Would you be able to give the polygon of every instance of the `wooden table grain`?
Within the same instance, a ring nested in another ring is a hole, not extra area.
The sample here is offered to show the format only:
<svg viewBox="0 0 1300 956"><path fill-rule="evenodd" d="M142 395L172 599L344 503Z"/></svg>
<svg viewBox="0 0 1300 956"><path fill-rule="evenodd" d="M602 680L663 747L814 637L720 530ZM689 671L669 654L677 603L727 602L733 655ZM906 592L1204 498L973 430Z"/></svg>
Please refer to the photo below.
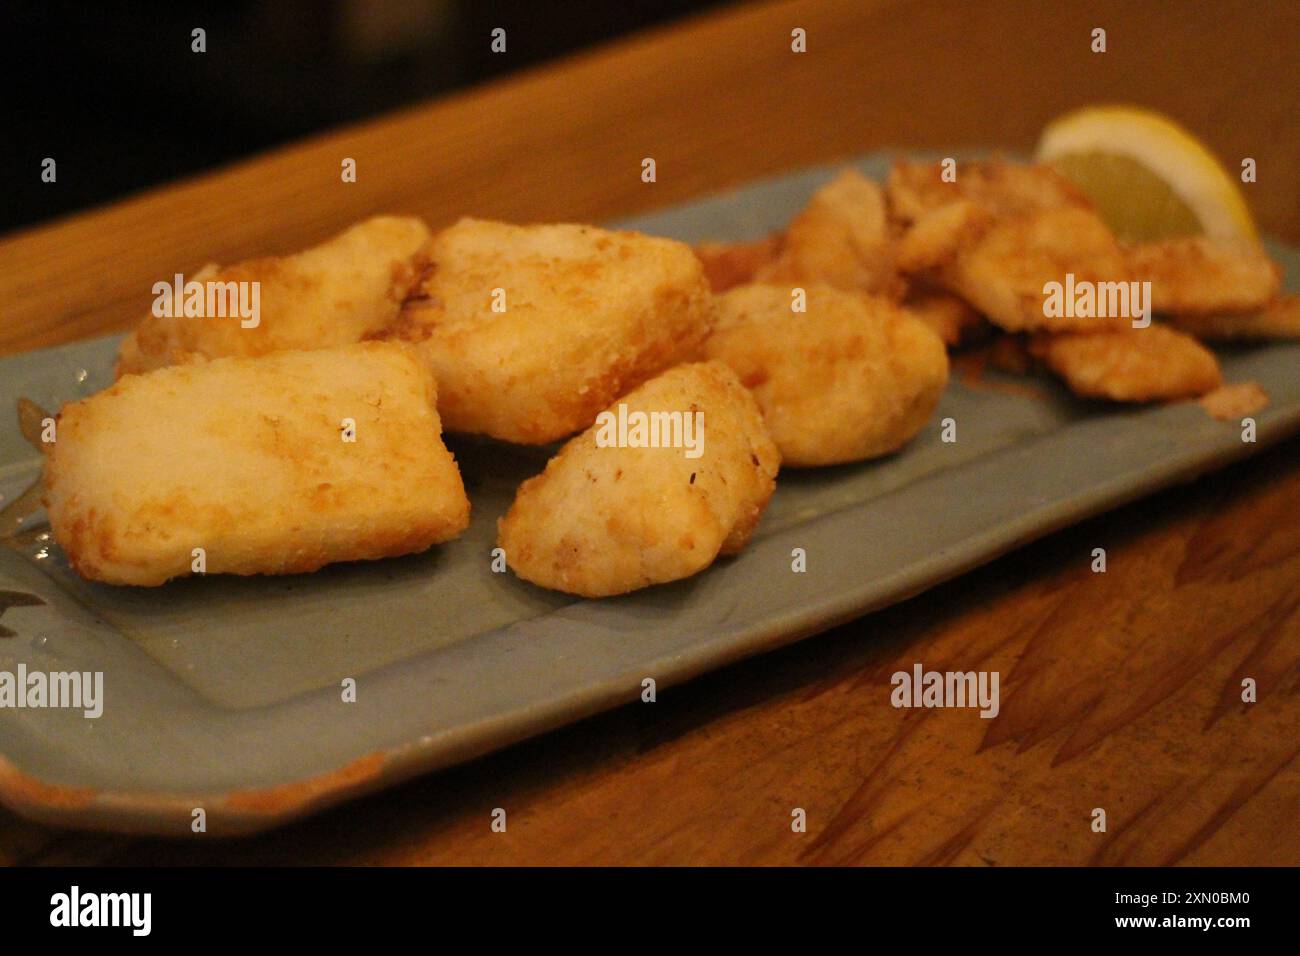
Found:
<svg viewBox="0 0 1300 956"><path fill-rule="evenodd" d="M649 864L1300 864L1300 442L1290 441L1233 468L1064 531L906 603L603 716L252 839L167 841L49 830L0 811L0 861L18 863ZM372 212L411 212L439 225L465 213L524 221L607 219L670 204L771 174L881 148L983 146L1028 150L1045 121L1082 103L1132 101L1168 112L1198 133L1233 167L1252 156L1260 174L1246 194L1264 231L1300 243L1300 118L1295 109L1300 8L1290 3L971 2L967 0L818 0L728 8L88 213L0 239L0 354L123 329L145 311L159 275L305 246ZM1003 679L1000 717L982 721L971 711L893 709L889 676L918 662L938 670L996 669ZM640 161L656 158L658 182L641 183ZM340 182L342 158L357 160L357 183ZM807 30L807 53L790 52L793 28ZM1090 52L1093 28L1107 30L1107 53ZM1257 703L1240 701L1244 677L1258 683ZM1107 572L1091 572L1094 547L1107 549ZM495 807L508 810L506 833L489 828ZM1093 832L1093 809L1106 809L1107 832ZM806 811L807 832L792 831L793 809Z"/></svg>

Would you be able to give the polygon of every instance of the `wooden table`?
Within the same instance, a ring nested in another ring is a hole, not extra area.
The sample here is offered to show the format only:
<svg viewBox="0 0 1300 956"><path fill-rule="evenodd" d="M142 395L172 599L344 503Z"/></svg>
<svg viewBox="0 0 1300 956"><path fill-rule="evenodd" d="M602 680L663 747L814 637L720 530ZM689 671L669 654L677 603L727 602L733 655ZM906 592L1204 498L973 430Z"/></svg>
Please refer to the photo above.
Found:
<svg viewBox="0 0 1300 956"><path fill-rule="evenodd" d="M1290 442L1220 474L1068 530L897 607L618 711L255 839L182 843L51 831L0 812L0 858L9 862L468 863L1104 863L1300 864L1300 443ZM0 352L15 352L124 328L147 309L150 285L162 274L305 246L374 211L415 212L440 225L465 212L517 220L602 220L699 196L757 177L884 147L1002 146L1028 150L1045 121L1080 103L1125 100L1157 107L1188 124L1234 167L1244 155L1257 159L1260 180L1247 193L1264 230L1300 242L1300 119L1295 110L1300 7L1288 2L1207 4L816 0L728 9L0 241ZM967 711L901 711L889 705L890 674L917 661L938 669L997 669L1003 676L1001 717L983 722ZM1241 677L1258 680L1259 702L1240 703ZM1090 30L1108 29L1108 53L1089 52ZM357 159L358 183L340 183L341 157ZM1089 571L1092 548L1108 549L1108 573ZM640 182L640 159L656 157L658 182ZM489 814L508 807L509 831L492 834ZM808 53L790 53L792 28L807 29ZM793 807L807 810L807 833L790 831ZM1108 832L1091 831L1092 808L1107 809Z"/></svg>

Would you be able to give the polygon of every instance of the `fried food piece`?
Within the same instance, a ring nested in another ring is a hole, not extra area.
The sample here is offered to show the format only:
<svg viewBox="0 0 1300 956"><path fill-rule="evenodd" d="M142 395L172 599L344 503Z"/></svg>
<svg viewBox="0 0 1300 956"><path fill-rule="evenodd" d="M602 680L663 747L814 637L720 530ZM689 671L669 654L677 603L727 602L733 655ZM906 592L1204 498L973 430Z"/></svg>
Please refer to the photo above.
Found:
<svg viewBox="0 0 1300 956"><path fill-rule="evenodd" d="M324 243L294 255L250 260L223 269L211 264L187 278L187 282L258 283L258 316L244 321L238 314L185 316L175 303L172 316L149 315L121 344L116 370L118 376L177 364L227 356L258 356L281 350L322 348L356 342L393 322L416 275L416 256L431 234L419 218L382 216L365 220Z"/></svg>
<svg viewBox="0 0 1300 956"><path fill-rule="evenodd" d="M1252 341L1300 338L1300 295L1292 294L1273 299L1259 311L1242 313L1224 313L1200 315L1187 314L1170 316L1170 321L1184 331L1203 339L1216 340L1243 340Z"/></svg>
<svg viewBox="0 0 1300 956"><path fill-rule="evenodd" d="M609 596L690 576L709 566L719 554L737 553L746 545L773 491L780 460L754 400L725 364L709 362L677 366L621 398L596 425L567 442L542 473L524 482L506 516L498 522L498 541L516 575L537 585L589 597ZM698 456L688 447L630 447L637 414L678 413L697 424ZM619 415L628 423L628 444L610 444Z"/></svg>
<svg viewBox="0 0 1300 956"><path fill-rule="evenodd" d="M922 321L937 334L947 347L956 348L969 344L983 337L991 328L990 324L964 300L956 296L921 283L911 285L902 303L907 312Z"/></svg>
<svg viewBox="0 0 1300 956"><path fill-rule="evenodd" d="M332 562L379 558L421 551L459 534L468 524L469 506L455 461L441 441L434 377L415 349L398 343L362 343L330 349L282 352L259 358L227 358L124 377L106 391L63 407L44 464L45 503L54 535L74 569L85 578L109 583L152 586L191 573L195 548L205 549L206 573L281 574L312 571Z"/></svg>
<svg viewBox="0 0 1300 956"><path fill-rule="evenodd" d="M793 313L787 287L756 284L735 288L719 298L719 324L704 346L705 357L727 363L754 394L786 466L804 467L830 465L876 457L895 451L911 439L927 422L948 380L948 358L940 338L924 323L886 299L820 285L807 287L807 313Z"/></svg>
<svg viewBox="0 0 1300 956"><path fill-rule="evenodd" d="M1056 332L1130 328L1133 316L1044 315L1045 287L1050 282L1064 283L1068 274L1074 276L1075 285L1091 283L1098 287L1127 280L1128 272L1118 246L1106 225L1093 212L1071 206L998 221L972 243L959 249L953 260L938 270L939 283L962 297L1005 331L1047 330Z"/></svg>
<svg viewBox="0 0 1300 956"><path fill-rule="evenodd" d="M895 294L901 291L894 262L894 241L890 232L884 194L878 184L847 168L814 193L808 205L788 224L777 259L759 267L754 274L755 282L782 284L824 283L840 288L883 294Z"/></svg>
<svg viewBox="0 0 1300 956"><path fill-rule="evenodd" d="M892 295L901 294L902 286L895 267L895 242L890 228L884 195L879 185L848 168L815 192L806 207L790 221L786 231L755 241L732 243L701 243L694 248L703 262L714 293L752 282L795 285L821 282L845 289Z"/></svg>
<svg viewBox="0 0 1300 956"><path fill-rule="evenodd" d="M774 261L779 253L783 238L779 232L760 239L733 243L718 242L706 242L698 244L693 248L703 267L711 288L716 294L736 286L750 282L759 269Z"/></svg>
<svg viewBox="0 0 1300 956"><path fill-rule="evenodd" d="M963 161L957 165L955 182L943 182L940 163L898 161L892 166L887 185L887 193L892 219L904 225L910 225L954 202L967 201L986 210L991 215L1001 218L1048 210L1072 207L1090 209L1091 205L1084 194L1061 174L1049 166L1020 164L996 159L984 161Z"/></svg>
<svg viewBox="0 0 1300 956"><path fill-rule="evenodd" d="M671 240L570 224L522 226L464 218L437 236L430 247L431 268L419 283L396 326L383 335L417 342L431 361L439 384L440 412L447 430L478 433L522 444L548 443L590 425L597 413L619 394L691 355L710 330L713 319L712 298L702 265L688 245Z"/></svg>
<svg viewBox="0 0 1300 956"><path fill-rule="evenodd" d="M1222 381L1219 364L1213 353L1189 336L1161 325L1112 331L1036 336L1030 346L1032 353L1064 379L1073 392L1082 396L1128 402L1142 402L1196 397L1217 388Z"/></svg>
<svg viewBox="0 0 1300 956"><path fill-rule="evenodd" d="M905 272L920 274L961 297L1006 331L1062 331L1121 328L1130 324L1132 316L1044 315L1044 287L1050 282L1063 283L1071 273L1077 283L1115 283L1129 280L1128 263L1112 234L1081 193L1051 168L990 161L960 164L955 183L942 182L938 164L896 163L889 178L890 211L905 230L899 242L898 263Z"/></svg>
<svg viewBox="0 0 1300 956"><path fill-rule="evenodd" d="M993 222L993 217L986 209L968 200L959 200L940 207L918 219L901 237L898 244L897 262L900 269L912 275L922 274L950 263L961 249L978 241Z"/></svg>
<svg viewBox="0 0 1300 956"><path fill-rule="evenodd" d="M1250 242L1233 243L1201 236L1191 236L1132 245L1125 250L1133 280L1150 280L1153 310L1163 313L1201 315L1222 312L1242 312L1262 308L1277 295L1280 285L1280 271L1260 246Z"/></svg>
<svg viewBox="0 0 1300 956"><path fill-rule="evenodd" d="M1225 384L1202 396L1198 402L1210 416L1220 421L1234 421L1255 413L1268 406L1269 400L1267 393L1257 382L1249 381L1241 383Z"/></svg>

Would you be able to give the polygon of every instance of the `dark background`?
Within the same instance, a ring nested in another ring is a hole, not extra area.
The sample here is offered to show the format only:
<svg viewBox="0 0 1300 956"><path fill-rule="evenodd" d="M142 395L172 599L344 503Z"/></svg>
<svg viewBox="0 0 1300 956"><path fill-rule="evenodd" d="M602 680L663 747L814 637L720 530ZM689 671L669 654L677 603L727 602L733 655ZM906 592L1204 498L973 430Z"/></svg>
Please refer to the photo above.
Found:
<svg viewBox="0 0 1300 956"><path fill-rule="evenodd" d="M720 0L233 0L226 2L71 2L67 0L0 0L0 63L3 69L5 201L0 209L0 233L36 223L244 157L322 129L371 116L557 57L611 38L720 4ZM43 158L57 160L58 190L40 181ZM507 30L507 53L491 53L490 34L497 26ZM193 28L206 29L206 53L191 52Z"/></svg>

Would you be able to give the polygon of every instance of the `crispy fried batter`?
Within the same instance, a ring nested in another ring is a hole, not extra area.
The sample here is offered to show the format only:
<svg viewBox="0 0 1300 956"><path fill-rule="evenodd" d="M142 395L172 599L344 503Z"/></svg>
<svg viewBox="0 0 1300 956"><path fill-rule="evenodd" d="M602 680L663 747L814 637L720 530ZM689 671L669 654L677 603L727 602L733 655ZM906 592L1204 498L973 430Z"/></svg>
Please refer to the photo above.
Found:
<svg viewBox="0 0 1300 956"><path fill-rule="evenodd" d="M710 286L715 293L721 293L735 286L751 282L759 269L774 261L779 253L783 239L782 233L775 233L761 239L729 243L723 242L706 242L697 244L693 249L703 265Z"/></svg>
<svg viewBox="0 0 1300 956"><path fill-rule="evenodd" d="M142 372L169 365L226 356L254 356L287 349L310 349L354 343L392 323L416 275L416 255L429 238L428 229L419 218L381 216L365 220L324 243L294 255L251 260L223 269L209 264L186 281L257 282L260 288L260 316L256 327L242 327L239 317L148 316L121 344L117 366L117 375Z"/></svg>
<svg viewBox="0 0 1300 956"><path fill-rule="evenodd" d="M901 303L907 312L924 322L938 335L948 348L958 348L980 339L993 328L979 313L961 298L923 283L913 283Z"/></svg>
<svg viewBox="0 0 1300 956"><path fill-rule="evenodd" d="M890 295L901 292L894 261L894 241L890 232L883 191L877 184L851 169L846 169L815 192L808 204L788 225L779 254L774 261L761 265L754 274L754 281L764 283L823 283L840 288Z"/></svg>
<svg viewBox="0 0 1300 956"><path fill-rule="evenodd" d="M817 285L807 287L807 312L793 314L788 287L757 284L739 287L720 297L718 326L703 347L706 357L726 362L754 394L785 465L799 467L829 465L875 457L895 451L911 439L927 422L948 379L948 360L942 341L926 324L884 298Z"/></svg>
<svg viewBox="0 0 1300 956"><path fill-rule="evenodd" d="M679 366L653 379L619 400L628 412L702 412L704 439L700 457L690 458L681 447L601 447L599 424L570 440L548 464L543 473L524 482L508 514L499 521L499 542L511 567L521 578L545 587L591 597L614 595L692 575L710 565L720 553L737 553L747 543L773 491L780 459L753 398L725 365L711 362Z"/></svg>
<svg viewBox="0 0 1300 956"><path fill-rule="evenodd" d="M1051 282L1062 282L1072 273L1076 284L1085 282L1099 285L1127 281L1126 266L1112 234L1093 212L1073 206L997 221L976 242L960 250L952 262L938 270L939 282L962 297L1006 331L1044 330L1053 331L1120 329L1131 325L1131 316L1045 316L1044 311L1044 287Z"/></svg>
<svg viewBox="0 0 1300 956"><path fill-rule="evenodd" d="M570 224L522 226L464 218L437 236L430 247L431 269L419 283L398 324L386 334L418 342L431 361L439 382L440 412L447 430L487 434L504 440L530 444L551 442L586 427L615 396L690 355L707 334L713 319L713 303L702 265L688 245L665 239Z"/></svg>
<svg viewBox="0 0 1300 956"><path fill-rule="evenodd" d="M193 548L206 550L206 573L279 574L312 571L330 562L378 558L420 551L459 534L468 524L469 507L456 464L441 441L434 378L414 348L402 344L362 343L330 349L282 352L259 358L228 358L127 376L94 397L63 406L44 466L45 500L53 532L73 567L85 578L118 584L155 585L192 572ZM344 441L344 419L355 421L355 442Z"/></svg>
<svg viewBox="0 0 1300 956"><path fill-rule="evenodd" d="M1256 381L1243 382L1223 385L1209 392L1200 398L1199 403L1211 417L1221 421L1234 421L1255 413L1268 406L1269 400L1267 393Z"/></svg>
<svg viewBox="0 0 1300 956"><path fill-rule="evenodd" d="M899 244L899 265L905 272L920 273L958 295L1007 331L1061 331L1118 328L1129 325L1129 317L1045 316L1043 287L1050 282L1064 282L1068 273L1078 282L1109 283L1128 280L1127 263L1116 240L1082 194L1051 168L990 161L960 164L955 183L942 182L939 164L897 163L890 174L889 193L892 215L905 229Z"/></svg>
<svg viewBox="0 0 1300 956"><path fill-rule="evenodd" d="M963 161L957 165L955 182L944 182L941 177L942 167L937 163L899 161L894 164L888 177L887 190L891 216L902 225L910 225L954 202L966 200L986 210L990 215L1001 218L1054 209L1072 207L1090 209L1090 204L1082 192L1053 168L1042 165L1028 165L995 159L984 161Z"/></svg>
<svg viewBox="0 0 1300 956"><path fill-rule="evenodd" d="M1247 340L1251 341L1300 338L1300 293L1276 297L1258 311L1253 312L1198 315L1189 314L1170 316L1169 320L1182 330L1203 339L1216 340Z"/></svg>
<svg viewBox="0 0 1300 956"><path fill-rule="evenodd" d="M1191 337L1164 326L1154 324L1146 328L1084 333L1040 335L1031 340L1031 351L1066 381L1074 392L1082 396L1130 402L1141 402L1178 399L1199 396L1219 386L1222 380L1218 361L1212 353Z"/></svg>
<svg viewBox="0 0 1300 956"><path fill-rule="evenodd" d="M903 233L898 243L897 262L900 269L910 274L923 274L951 263L962 249L977 242L993 222L993 218L987 210L972 201L960 199L921 216L912 226Z"/></svg>
<svg viewBox="0 0 1300 956"><path fill-rule="evenodd" d="M1280 271L1260 246L1249 242L1233 243L1200 236L1193 236L1132 245L1125 249L1133 280L1150 280L1153 310L1163 313L1204 315L1222 312L1243 312L1264 307L1280 289Z"/></svg>

